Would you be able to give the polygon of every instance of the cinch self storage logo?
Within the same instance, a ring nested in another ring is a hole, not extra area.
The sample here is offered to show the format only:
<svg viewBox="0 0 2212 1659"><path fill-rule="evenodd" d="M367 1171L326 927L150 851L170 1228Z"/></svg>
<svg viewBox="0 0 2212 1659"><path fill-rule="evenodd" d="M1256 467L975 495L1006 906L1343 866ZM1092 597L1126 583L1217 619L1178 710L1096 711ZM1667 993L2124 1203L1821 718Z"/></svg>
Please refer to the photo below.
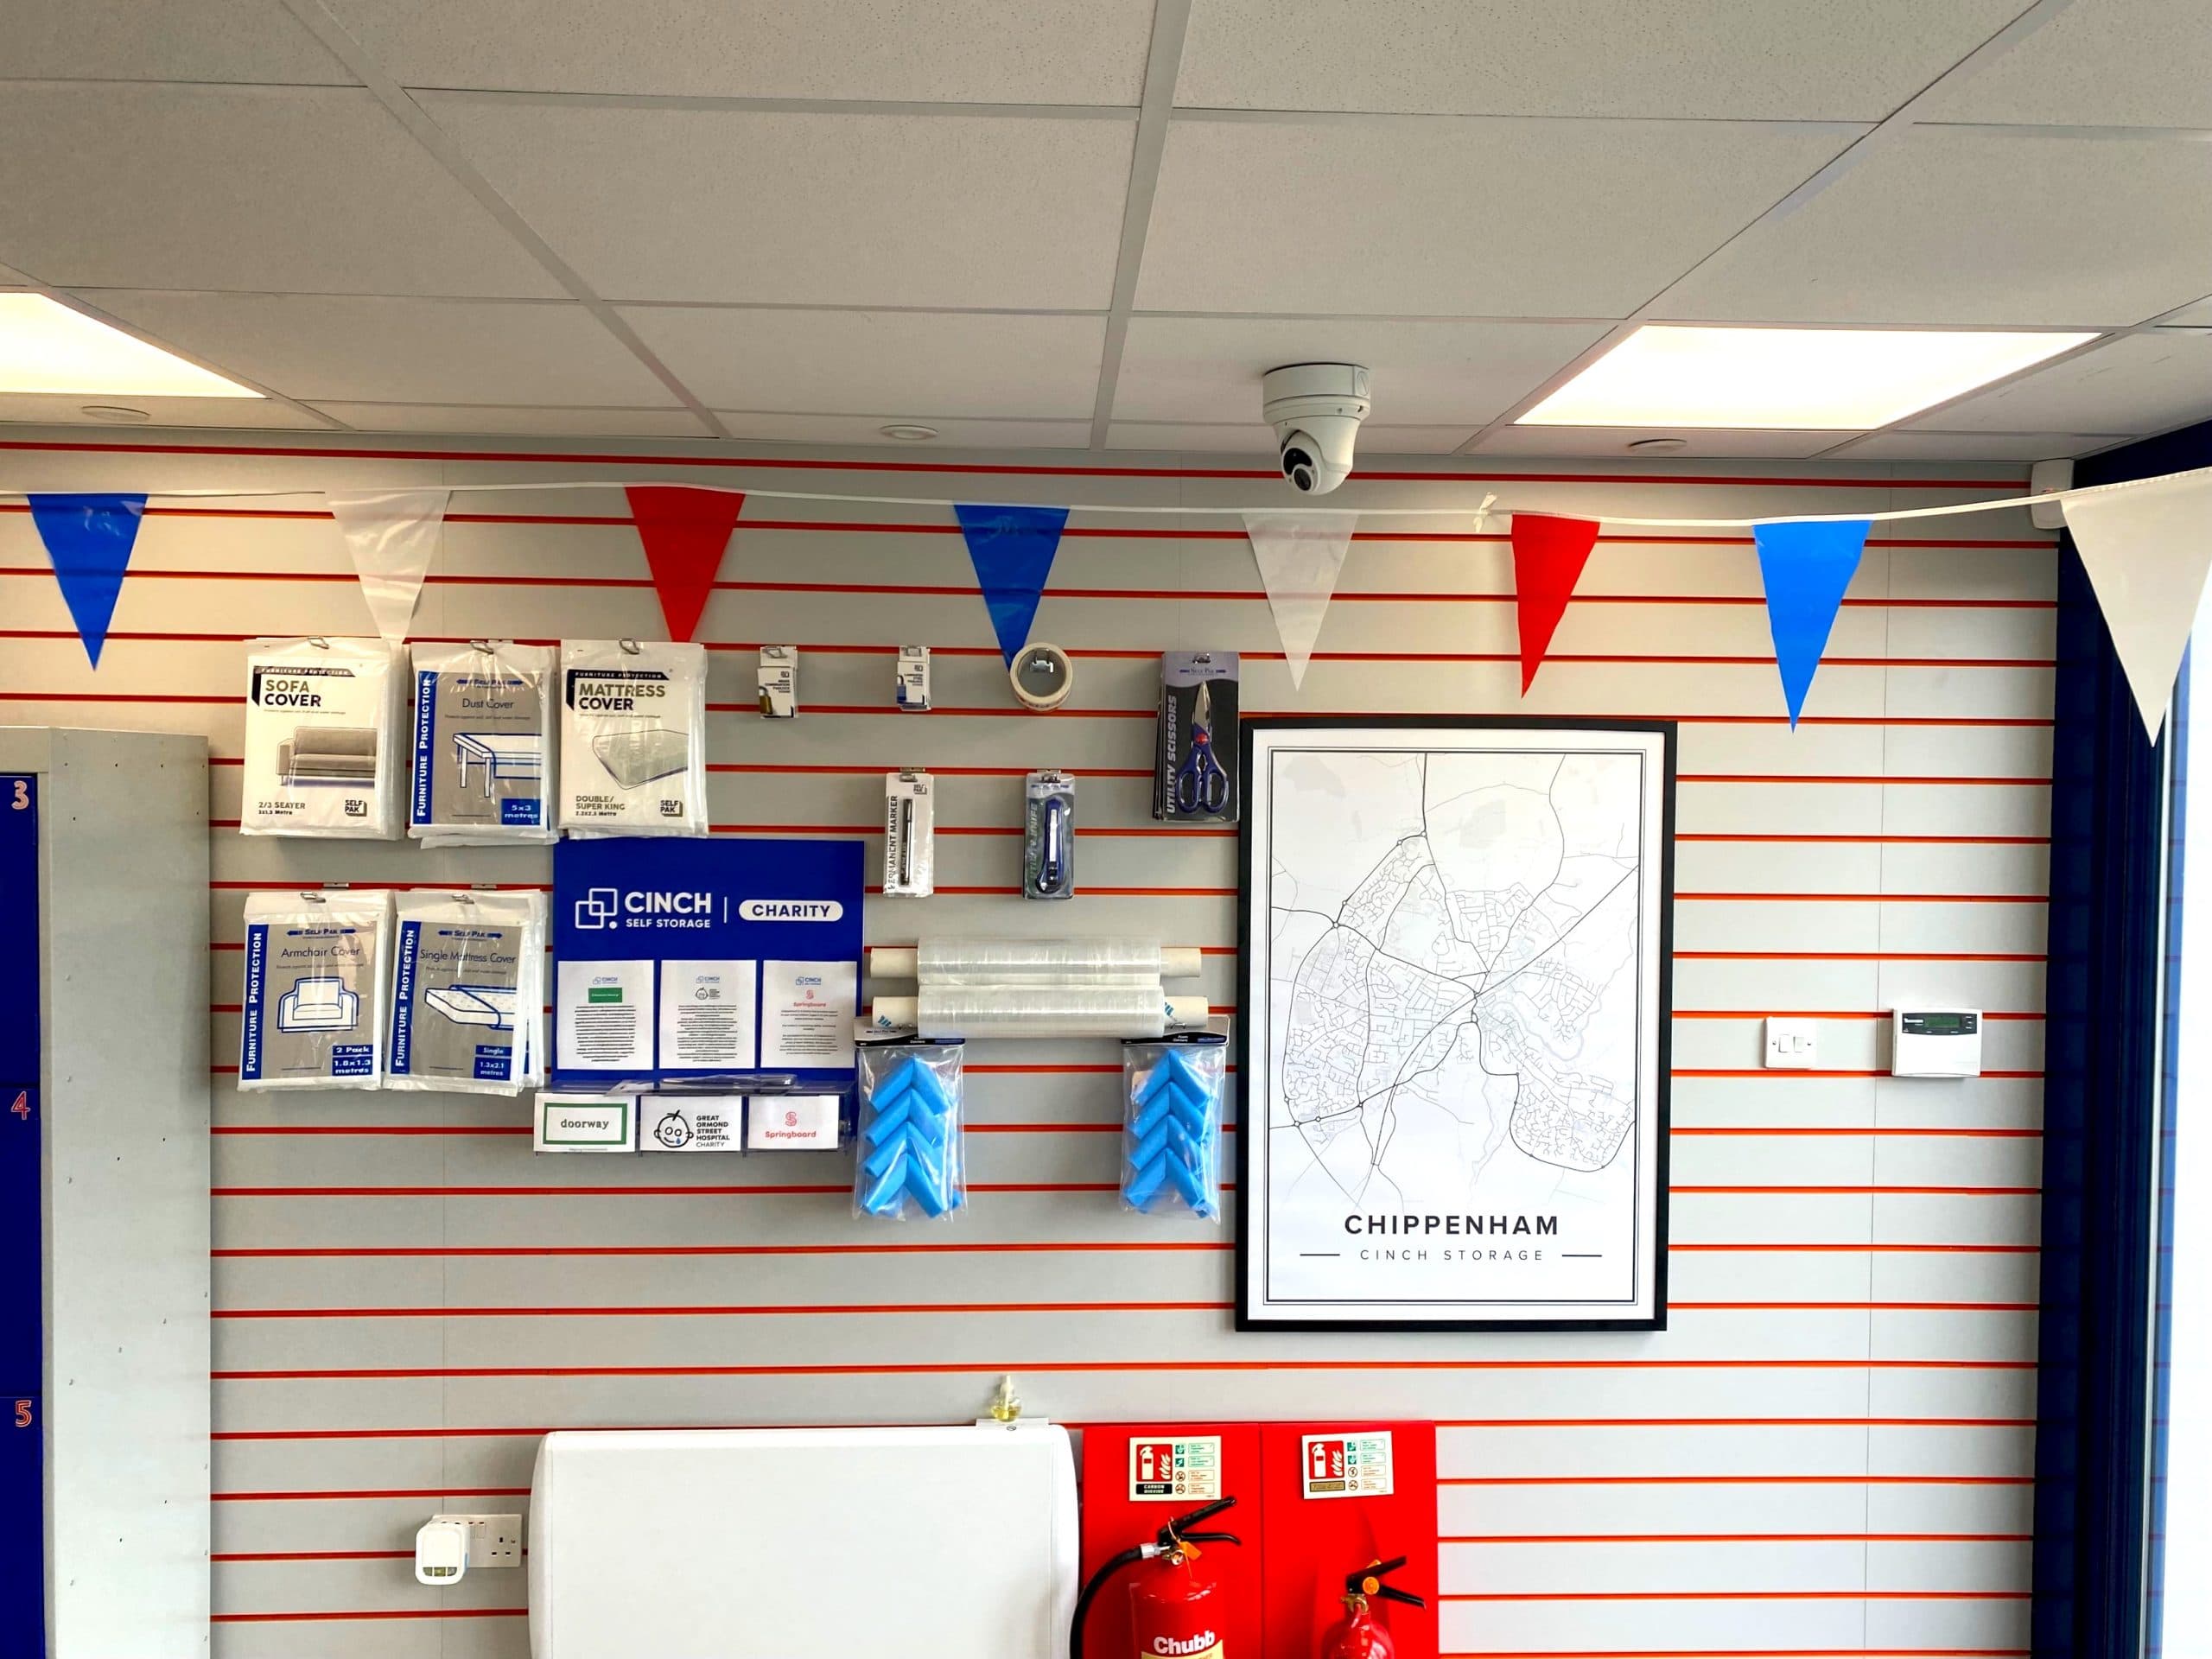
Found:
<svg viewBox="0 0 2212 1659"><path fill-rule="evenodd" d="M653 926L671 924L697 925L715 919L716 907L713 893L704 891L624 890L612 887L593 887L574 903L574 925L583 931L615 929L625 925Z"/></svg>

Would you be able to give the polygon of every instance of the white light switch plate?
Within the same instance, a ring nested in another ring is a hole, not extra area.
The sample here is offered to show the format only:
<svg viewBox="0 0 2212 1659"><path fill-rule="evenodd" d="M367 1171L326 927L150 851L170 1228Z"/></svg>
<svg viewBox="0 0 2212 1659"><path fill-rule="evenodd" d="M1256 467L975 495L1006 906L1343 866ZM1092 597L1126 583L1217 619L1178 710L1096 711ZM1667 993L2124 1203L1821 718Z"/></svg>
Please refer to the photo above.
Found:
<svg viewBox="0 0 2212 1659"><path fill-rule="evenodd" d="M1770 1017L1764 1021L1765 1035L1764 1069L1795 1070L1814 1070L1817 1064L1817 1034L1815 1022L1810 1020Z"/></svg>
<svg viewBox="0 0 2212 1659"><path fill-rule="evenodd" d="M521 1515L471 1515L441 1513L431 1517L435 1520L459 1522L468 1529L467 1570L472 1573L481 1570L519 1567L523 1565L522 1545L523 1527Z"/></svg>

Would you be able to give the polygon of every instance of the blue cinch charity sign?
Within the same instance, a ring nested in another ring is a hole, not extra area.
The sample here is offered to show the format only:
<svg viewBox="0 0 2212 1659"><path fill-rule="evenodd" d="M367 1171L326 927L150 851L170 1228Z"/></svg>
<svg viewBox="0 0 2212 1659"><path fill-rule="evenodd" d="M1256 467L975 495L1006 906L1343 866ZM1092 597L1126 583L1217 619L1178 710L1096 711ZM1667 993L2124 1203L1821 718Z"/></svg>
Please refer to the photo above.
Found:
<svg viewBox="0 0 2212 1659"><path fill-rule="evenodd" d="M836 1088L851 1084L861 945L862 844L856 841L618 837L563 842L555 849L553 1077L560 1086L599 1088L752 1073L791 1074L801 1083Z"/></svg>

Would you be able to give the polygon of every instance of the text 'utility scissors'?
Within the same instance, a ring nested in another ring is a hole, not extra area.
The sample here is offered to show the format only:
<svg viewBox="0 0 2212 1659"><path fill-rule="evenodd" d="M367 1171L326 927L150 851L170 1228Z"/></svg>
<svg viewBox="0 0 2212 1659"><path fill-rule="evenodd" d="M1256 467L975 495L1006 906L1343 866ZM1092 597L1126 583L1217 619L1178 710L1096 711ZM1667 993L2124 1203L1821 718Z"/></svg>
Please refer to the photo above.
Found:
<svg viewBox="0 0 2212 1659"><path fill-rule="evenodd" d="M1190 724L1188 750L1179 767L1175 784L1176 808L1184 814L1202 812L1218 813L1225 805L1229 786L1228 776L1213 753L1210 683L1201 683L1194 702Z"/></svg>

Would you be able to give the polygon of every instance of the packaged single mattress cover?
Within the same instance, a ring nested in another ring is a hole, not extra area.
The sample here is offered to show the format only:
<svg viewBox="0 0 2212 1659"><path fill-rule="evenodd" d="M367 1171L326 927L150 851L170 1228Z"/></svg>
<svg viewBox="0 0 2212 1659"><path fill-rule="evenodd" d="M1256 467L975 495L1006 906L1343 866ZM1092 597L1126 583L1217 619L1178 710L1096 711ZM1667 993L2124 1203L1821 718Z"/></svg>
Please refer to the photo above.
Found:
<svg viewBox="0 0 2212 1659"><path fill-rule="evenodd" d="M550 842L556 838L550 804L556 662L553 649L502 641L473 641L460 645L416 645L412 652L415 697L408 835L431 845L476 845Z"/></svg>
<svg viewBox="0 0 2212 1659"><path fill-rule="evenodd" d="M254 639L247 646L248 682L240 834L387 839L399 833L401 788L397 734L404 686L404 649L375 639L290 638Z"/></svg>
<svg viewBox="0 0 2212 1659"><path fill-rule="evenodd" d="M706 835L704 743L707 659L703 645L620 640L563 643L561 649L562 742L559 827L576 835Z"/></svg>
<svg viewBox="0 0 2212 1659"><path fill-rule="evenodd" d="M547 901L542 893L454 891L406 893L397 898L387 1082L391 1088L516 1095L542 1080Z"/></svg>

